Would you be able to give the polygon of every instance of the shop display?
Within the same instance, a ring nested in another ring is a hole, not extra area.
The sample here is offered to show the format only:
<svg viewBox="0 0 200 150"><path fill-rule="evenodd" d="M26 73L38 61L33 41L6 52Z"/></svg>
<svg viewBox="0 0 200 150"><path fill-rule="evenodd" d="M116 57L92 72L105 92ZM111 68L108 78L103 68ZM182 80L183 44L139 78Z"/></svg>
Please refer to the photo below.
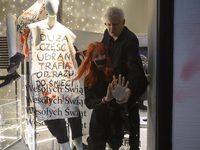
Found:
<svg viewBox="0 0 200 150"><path fill-rule="evenodd" d="M76 71L78 67L75 58L75 51L73 43L76 37L70 30L62 25L57 21L56 21L56 15L52 17L51 14L47 14L46 7L43 0L39 0L35 3L21 15L17 18L9 14L7 17L7 32L9 52L9 57L14 59L10 59L10 64L7 70L9 78L13 72L17 74L17 70L25 56L27 63L24 65L26 73L24 74L19 73L22 77L19 84L21 88L19 93L22 97L20 106L22 115L20 119L22 119L20 124L23 128L22 133L24 139L30 150L37 148L38 149L44 149L44 140L50 147L59 148L55 138L51 134L46 127L45 123L43 121L47 120L62 119L78 116L79 106L80 101L83 102L84 98L84 93L83 89L78 81L72 81L76 76ZM11 85L13 81L18 81L11 78L9 83L4 81L4 87ZM51 23L56 23L50 27ZM28 67L30 71L26 71ZM53 22L52 18L55 19Z"/></svg>
<svg viewBox="0 0 200 150"><path fill-rule="evenodd" d="M68 29L62 25L58 22L55 22L55 24L52 28L48 26L48 19L32 24L28 25L31 31L30 38L30 58L29 56L30 64L30 69L31 81L30 90L33 95L33 101L36 107L37 112L36 112L38 120L48 120L66 118L75 117L79 114L77 113L79 100L79 94L83 95L83 88L80 88L79 82L73 80L76 76L77 64L75 58L75 50L73 46L75 35Z"/></svg>
<svg viewBox="0 0 200 150"><path fill-rule="evenodd" d="M33 5L17 18L16 23L16 28L17 44L16 49L17 47L17 52L18 52L25 55L25 57L28 61L29 57L29 49L27 44L27 40L29 33L28 24L29 24L43 20L47 18L47 13L45 7L44 2L39 2L39 0L33 4Z"/></svg>
<svg viewBox="0 0 200 150"><path fill-rule="evenodd" d="M29 51L27 43L27 39L29 34L28 24L36 22L45 19L47 16L47 12L46 12L43 0L39 0L34 3L34 4L18 17L14 15L9 14L6 16L6 20L7 30L6 29L8 45L9 61L9 66L7 69L8 73L3 83L0 84L0 88L4 88L12 84L13 81L17 81L20 77L16 70L19 67L21 60L22 62L25 56L28 62L29 56Z"/></svg>

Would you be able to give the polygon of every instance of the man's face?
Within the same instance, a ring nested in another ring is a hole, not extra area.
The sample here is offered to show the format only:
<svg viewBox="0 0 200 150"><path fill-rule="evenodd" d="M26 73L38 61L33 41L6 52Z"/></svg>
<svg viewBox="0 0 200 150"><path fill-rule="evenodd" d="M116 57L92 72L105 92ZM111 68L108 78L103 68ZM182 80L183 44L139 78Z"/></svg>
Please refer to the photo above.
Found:
<svg viewBox="0 0 200 150"><path fill-rule="evenodd" d="M116 16L112 17L105 17L105 22L109 35L113 37L114 40L116 40L121 33L124 27L125 21L125 19L123 20L120 19L120 17Z"/></svg>

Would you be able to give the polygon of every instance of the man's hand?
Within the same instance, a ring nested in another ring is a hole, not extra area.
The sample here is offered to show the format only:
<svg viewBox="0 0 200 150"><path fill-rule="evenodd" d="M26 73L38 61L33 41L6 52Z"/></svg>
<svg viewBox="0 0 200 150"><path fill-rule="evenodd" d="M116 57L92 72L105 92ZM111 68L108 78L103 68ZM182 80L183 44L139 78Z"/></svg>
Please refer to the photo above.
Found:
<svg viewBox="0 0 200 150"><path fill-rule="evenodd" d="M124 76L121 80L121 74L120 74L118 79L116 79L115 75L113 76L112 89L112 94L114 98L118 101L122 101L125 97L125 92L129 83L127 80L127 82L125 86L124 87L125 82L125 78ZM118 84L117 82L118 80Z"/></svg>
<svg viewBox="0 0 200 150"><path fill-rule="evenodd" d="M121 100L117 100L115 101L119 104L127 103L128 100L130 96L131 92L132 91L128 88L126 88L125 91L125 95L123 99Z"/></svg>

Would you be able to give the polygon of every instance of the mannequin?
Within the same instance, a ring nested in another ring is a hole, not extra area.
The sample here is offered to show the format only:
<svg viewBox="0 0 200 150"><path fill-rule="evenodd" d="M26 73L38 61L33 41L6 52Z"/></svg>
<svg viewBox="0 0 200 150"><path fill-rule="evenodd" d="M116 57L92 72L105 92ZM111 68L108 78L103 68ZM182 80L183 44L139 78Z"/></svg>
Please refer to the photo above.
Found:
<svg viewBox="0 0 200 150"><path fill-rule="evenodd" d="M27 24L39 21L44 19L48 16L45 9L43 0L37 0L34 4L23 13L17 18L17 17L9 13L6 17L6 23L7 29L6 31L8 44L9 60L9 66L7 69L8 73L6 77L5 76L5 80L1 85L0 83L0 88L3 88L8 86L12 84L13 81L17 81L20 77L20 76L16 71L16 70L19 66L21 61L23 61L26 56L27 61L29 56L27 47L26 42L27 37L29 32L28 31Z"/></svg>
<svg viewBox="0 0 200 150"><path fill-rule="evenodd" d="M62 53L58 50L54 50L58 47L54 46L55 45L57 45L56 41L54 37L61 37L61 40L64 34L67 37L68 47L73 50L73 46L69 44L73 42L76 37L72 32L58 22L57 21L57 14L58 10L59 2L58 0L44 0L46 9L48 15L47 19L31 24L28 25L30 32L29 36L30 42L29 41L30 67L31 82L35 87L35 81L34 76L38 70L37 66L36 65L38 64L38 60L37 56L41 58L40 56L45 56L39 54L43 53L41 54L47 54L56 57L58 53ZM53 119L52 117L50 118L45 119L45 123L52 134L54 136L55 136L62 149L63 150L71 150L71 148L69 144L69 139L66 137L67 133L65 124L66 124L64 119ZM77 150L83 150L82 139L82 135L78 136L80 137L75 137L74 140L74 146L75 144ZM43 44L49 45L53 46L53 48L51 47L49 51L47 53L47 49L42 47ZM72 63L77 69L77 65L75 59L72 59ZM71 57L75 55L75 51L71 50L72 51L69 50L71 54ZM48 60L45 60L42 63L46 64ZM72 135L74 131L75 132L76 129L72 129ZM75 118L68 118L68 120L73 119ZM60 40L59 44L63 44ZM55 68L53 67L52 71L54 71ZM50 64L51 62L52 61L48 62ZM48 68L47 66L47 70L48 72ZM79 125L81 126L81 122Z"/></svg>

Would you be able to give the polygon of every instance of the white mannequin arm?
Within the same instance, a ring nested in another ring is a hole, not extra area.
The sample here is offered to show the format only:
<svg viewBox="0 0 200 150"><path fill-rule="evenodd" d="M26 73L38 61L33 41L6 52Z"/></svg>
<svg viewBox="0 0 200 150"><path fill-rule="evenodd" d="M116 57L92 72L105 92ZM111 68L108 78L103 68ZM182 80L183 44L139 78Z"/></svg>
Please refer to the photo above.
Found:
<svg viewBox="0 0 200 150"><path fill-rule="evenodd" d="M9 14L6 16L6 24L7 28L6 30L8 45L9 54L9 58L15 55L17 51L16 42L16 27L15 23L17 19L16 16Z"/></svg>

